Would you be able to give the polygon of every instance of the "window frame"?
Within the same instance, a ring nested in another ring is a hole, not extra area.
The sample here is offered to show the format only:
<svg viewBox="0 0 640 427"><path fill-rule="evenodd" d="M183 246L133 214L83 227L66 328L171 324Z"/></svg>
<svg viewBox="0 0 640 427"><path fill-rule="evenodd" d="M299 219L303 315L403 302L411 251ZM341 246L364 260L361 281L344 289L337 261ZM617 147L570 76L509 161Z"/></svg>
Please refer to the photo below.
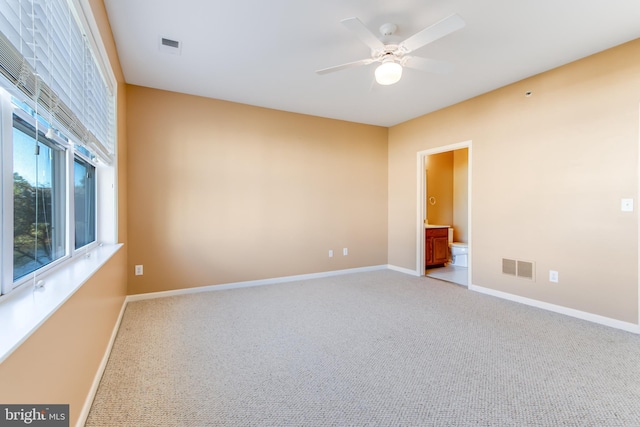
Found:
<svg viewBox="0 0 640 427"><path fill-rule="evenodd" d="M98 166L96 161L87 156L75 147L73 140L66 140L57 133L47 139L64 151L64 177L62 177L63 184L57 188L58 193L64 191L62 204L64 208L64 255L48 264L37 269L13 281L13 247L7 254L7 262L3 267L3 275L6 271L2 284L8 284L1 294L6 294L15 289L44 275L50 270L56 268L75 256L84 254L98 246L98 205L97 200ZM94 241L75 249L74 175L73 164L76 158L93 167L95 172L94 179ZM13 204L13 136L12 132L8 135L3 135L3 146L9 146L12 155L2 159L3 168L11 169L10 179L8 185L11 189L8 193L8 202L4 199L5 204L10 205L10 210L5 207L6 216L10 225L4 224L2 236L7 235L7 239L13 244L13 213L15 208ZM0 114L10 116L7 120L11 122L11 132L14 127L14 115L34 128L37 119L14 102L10 101L11 107L11 112L0 111ZM10 257L12 264L8 263Z"/></svg>
<svg viewBox="0 0 640 427"><path fill-rule="evenodd" d="M41 142L50 145L54 145L50 149L63 151L62 159L59 159L64 169L62 174L58 174L54 179L59 181L55 188L56 198L60 204L56 207L63 211L58 213L63 216L64 229L62 235L64 242L64 254L60 257L45 265L19 278L13 280L12 290L20 286L51 269L64 262L70 256L69 233L69 218L68 213L71 205L69 196L68 181L73 172L69 170L69 164L70 144L57 134L53 134L50 138L46 137L46 141ZM13 116L17 117L35 130L37 119L19 106L12 102L13 108L11 115L12 127L22 131L21 129L15 126ZM12 152L15 145L12 132L10 141L3 141L3 143L12 145ZM2 159L2 161L13 164L13 155L11 159ZM13 279L13 273L15 265L12 261L11 270ZM13 231L13 219L12 221L11 231ZM12 232L12 242L15 237ZM15 212L15 205L11 211ZM13 172L12 174L12 184L13 182ZM8 267L4 266L4 270Z"/></svg>
<svg viewBox="0 0 640 427"><path fill-rule="evenodd" d="M2 158L0 158L1 182L2 194L0 210L2 214L2 221L0 229L0 237L1 241L0 254L1 277L0 278L0 299L4 295L9 294L16 286L13 280L13 267L9 268L6 266L13 265L13 217L14 213L13 204L13 144L6 141L12 141L13 127L13 112L14 108L9 93L0 87L0 145L2 152ZM11 159L10 165L7 159Z"/></svg>
<svg viewBox="0 0 640 427"><path fill-rule="evenodd" d="M99 210L98 201L99 176L98 171L98 165L96 161L85 155L82 151L72 148L70 155L70 166L73 170L76 158L87 165L93 167L94 174L93 181L93 190L92 192L94 217L93 222L94 240L77 248L75 247L76 237L76 233L75 224L76 226L75 209L76 204L75 195L75 170L70 175L69 184L69 198L72 202L69 208L70 228L70 237L69 246L74 255L87 252L94 248L98 245L98 225L99 221L98 214Z"/></svg>
<svg viewBox="0 0 640 427"><path fill-rule="evenodd" d="M46 140L57 149L64 150L62 162L64 166L64 176L59 178L64 184L58 187L57 192L63 192L62 206L64 206L64 254L59 258L17 279L13 279L14 270L13 249L14 239L13 226L15 209L13 195L14 182L13 175L14 149L13 132L14 128L21 129L14 125L14 116L25 122L29 126L35 128L38 119L19 104L23 102L28 106L29 100L20 99L0 87L0 140L2 148L2 158L0 162L0 170L2 170L2 224L0 231L0 238L2 238L2 272L0 292L0 299L21 287L30 283L35 284L50 272L66 264L75 258L85 255L100 245L101 232L100 227L101 219L99 200L101 173L106 166L102 166L95 156L87 155L73 139L61 136L58 131ZM94 171L92 196L94 207L94 240L80 247L75 249L75 190L74 163L76 158ZM113 164L107 168L116 168ZM39 120L39 128L43 125Z"/></svg>

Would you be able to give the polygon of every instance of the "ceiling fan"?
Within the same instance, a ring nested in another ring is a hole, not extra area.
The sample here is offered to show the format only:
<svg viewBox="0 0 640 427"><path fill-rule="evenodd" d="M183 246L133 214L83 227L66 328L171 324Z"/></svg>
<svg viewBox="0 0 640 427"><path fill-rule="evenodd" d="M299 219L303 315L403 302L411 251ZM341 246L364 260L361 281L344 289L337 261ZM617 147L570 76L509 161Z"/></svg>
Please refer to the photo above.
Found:
<svg viewBox="0 0 640 427"><path fill-rule="evenodd" d="M315 71L319 75L370 64L376 62L382 63L375 69L375 77L378 84L385 85L390 85L399 81L404 67L435 73L448 73L452 67L448 62L408 55L411 52L464 27L466 22L457 14L453 14L411 36L398 44L385 44L356 17L348 18L341 21L343 25L355 33L360 40L371 49L371 57L357 61L322 69ZM383 36L387 37L394 34L397 29L396 25L388 23L381 26L380 31Z"/></svg>

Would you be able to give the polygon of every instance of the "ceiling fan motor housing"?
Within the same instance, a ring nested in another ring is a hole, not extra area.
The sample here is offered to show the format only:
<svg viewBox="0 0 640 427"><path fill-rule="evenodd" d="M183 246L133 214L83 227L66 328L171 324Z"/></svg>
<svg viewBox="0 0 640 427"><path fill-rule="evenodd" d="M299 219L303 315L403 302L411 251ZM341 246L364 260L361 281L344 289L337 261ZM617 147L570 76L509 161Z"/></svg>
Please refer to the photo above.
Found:
<svg viewBox="0 0 640 427"><path fill-rule="evenodd" d="M399 48L397 44L386 44L383 48L378 50L372 51L372 56L375 61L382 62L391 58L395 60L400 60L403 55Z"/></svg>

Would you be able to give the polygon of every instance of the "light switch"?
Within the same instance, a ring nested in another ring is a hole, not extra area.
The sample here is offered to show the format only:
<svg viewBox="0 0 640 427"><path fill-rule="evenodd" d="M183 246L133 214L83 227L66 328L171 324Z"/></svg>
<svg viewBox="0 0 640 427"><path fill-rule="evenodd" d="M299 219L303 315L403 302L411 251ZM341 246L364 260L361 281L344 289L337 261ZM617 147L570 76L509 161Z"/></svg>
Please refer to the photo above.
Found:
<svg viewBox="0 0 640 427"><path fill-rule="evenodd" d="M633 206L633 199L622 199L621 202L621 211L626 212L633 212L634 207Z"/></svg>

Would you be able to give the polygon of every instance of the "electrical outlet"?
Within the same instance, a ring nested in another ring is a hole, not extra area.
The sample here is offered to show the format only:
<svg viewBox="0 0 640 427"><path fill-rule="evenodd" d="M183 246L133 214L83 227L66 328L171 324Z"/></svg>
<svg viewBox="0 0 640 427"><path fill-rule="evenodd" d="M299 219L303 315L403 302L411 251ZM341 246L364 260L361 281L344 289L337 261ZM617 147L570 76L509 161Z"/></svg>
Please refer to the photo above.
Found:
<svg viewBox="0 0 640 427"><path fill-rule="evenodd" d="M143 265L136 265L135 268L135 275L139 276L143 275Z"/></svg>
<svg viewBox="0 0 640 427"><path fill-rule="evenodd" d="M343 256L347 256L348 254L348 248L343 248Z"/></svg>
<svg viewBox="0 0 640 427"><path fill-rule="evenodd" d="M633 204L634 200L632 199L622 199L621 202L621 211L626 212L633 212L634 206L633 208L634 202Z"/></svg>
<svg viewBox="0 0 640 427"><path fill-rule="evenodd" d="M329 257L333 257L333 250L329 250Z"/></svg>
<svg viewBox="0 0 640 427"><path fill-rule="evenodd" d="M550 270L549 273L549 281L554 283L558 283L559 279L558 271Z"/></svg>

